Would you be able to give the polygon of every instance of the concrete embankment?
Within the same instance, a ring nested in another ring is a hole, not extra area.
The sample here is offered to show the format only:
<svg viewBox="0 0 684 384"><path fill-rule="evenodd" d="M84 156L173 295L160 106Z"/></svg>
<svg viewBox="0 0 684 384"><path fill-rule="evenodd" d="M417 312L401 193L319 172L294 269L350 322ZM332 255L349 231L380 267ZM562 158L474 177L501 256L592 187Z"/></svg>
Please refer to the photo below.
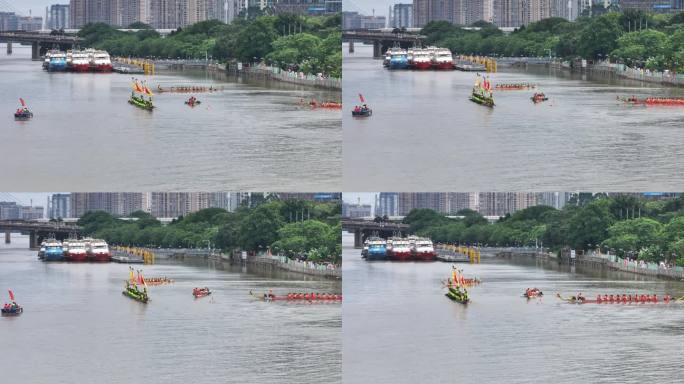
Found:
<svg viewBox="0 0 684 384"><path fill-rule="evenodd" d="M261 270L270 271L279 270L315 276L323 278L338 279L342 278L341 268L329 269L317 264L293 261L284 257L270 256L248 256L244 259L241 252L235 252L231 254L226 254L215 250L201 249L169 249L139 248L139 249L150 252L154 255L155 260L165 259L180 260L192 260L203 259L221 261L225 261L236 264L244 264L257 267Z"/></svg>
<svg viewBox="0 0 684 384"><path fill-rule="evenodd" d="M649 276L666 279L679 280L684 280L684 268L680 267L664 267L654 263L641 264L636 261L625 260L614 255L585 254L579 253L573 259L568 252L562 252L560 255L554 252L542 251L534 251L522 249L508 249L496 252L496 257L508 258L523 257L534 258L542 260L550 260L567 263L579 264L589 268L594 268L598 270L605 268L618 271L640 275Z"/></svg>

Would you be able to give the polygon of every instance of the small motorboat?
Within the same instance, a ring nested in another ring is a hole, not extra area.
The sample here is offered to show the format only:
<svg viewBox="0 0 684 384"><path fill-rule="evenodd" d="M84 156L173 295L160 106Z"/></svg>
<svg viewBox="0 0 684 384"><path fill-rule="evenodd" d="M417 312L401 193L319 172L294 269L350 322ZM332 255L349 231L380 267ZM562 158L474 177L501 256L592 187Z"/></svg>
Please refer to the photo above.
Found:
<svg viewBox="0 0 684 384"><path fill-rule="evenodd" d="M185 104L189 106L193 107L196 105L200 105L201 103L202 102L193 97L191 97L191 98L185 101Z"/></svg>
<svg viewBox="0 0 684 384"><path fill-rule="evenodd" d="M196 298L198 298L210 295L212 292L208 289L210 288L204 287L206 288L194 288L193 291L193 296Z"/></svg>
<svg viewBox="0 0 684 384"><path fill-rule="evenodd" d="M33 113L29 110L23 98L20 98L21 107L19 108L15 111L14 116L15 120L28 120L32 118L33 117Z"/></svg>
<svg viewBox="0 0 684 384"><path fill-rule="evenodd" d="M359 117L368 117L372 115L372 109L371 109L365 105L363 106L358 106L352 110L352 116Z"/></svg>
<svg viewBox="0 0 684 384"><path fill-rule="evenodd" d="M541 297L543 296L543 292L536 288L532 288L534 289L529 289L524 292L522 296L528 298L528 299L537 297Z"/></svg>
<svg viewBox="0 0 684 384"><path fill-rule="evenodd" d="M15 300L14 294L10 289L9 291L10 303L5 303L3 307L0 310L2 316L17 316L23 313L23 308L17 304Z"/></svg>
<svg viewBox="0 0 684 384"><path fill-rule="evenodd" d="M531 99L534 103L538 103L549 100L548 99L548 97L546 97L544 93L535 93L531 98Z"/></svg>

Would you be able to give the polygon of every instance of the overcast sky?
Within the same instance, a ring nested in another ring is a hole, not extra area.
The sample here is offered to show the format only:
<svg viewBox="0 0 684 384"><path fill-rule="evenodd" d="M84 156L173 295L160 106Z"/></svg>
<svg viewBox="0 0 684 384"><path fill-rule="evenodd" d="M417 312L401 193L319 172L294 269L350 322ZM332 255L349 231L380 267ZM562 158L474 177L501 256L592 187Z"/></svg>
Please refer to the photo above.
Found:
<svg viewBox="0 0 684 384"><path fill-rule="evenodd" d="M29 10L33 11L31 15L45 17L45 7L54 4L68 4L69 0L0 0L0 11L16 11L23 15L29 15Z"/></svg>
<svg viewBox="0 0 684 384"><path fill-rule="evenodd" d="M16 201L16 202L23 205L31 205L31 199L34 206L41 206L46 207L47 201L47 197L53 194L53 192L28 193L18 192L12 192L6 193L2 192L4 193L0 193L0 201L4 201L9 200L15 201L15 198L20 201Z"/></svg>
<svg viewBox="0 0 684 384"><path fill-rule="evenodd" d="M412 0L343 0L343 11L354 11L362 13L366 15L371 15L374 8L375 10L375 16L388 16L388 10L389 6L399 3L412 4Z"/></svg>

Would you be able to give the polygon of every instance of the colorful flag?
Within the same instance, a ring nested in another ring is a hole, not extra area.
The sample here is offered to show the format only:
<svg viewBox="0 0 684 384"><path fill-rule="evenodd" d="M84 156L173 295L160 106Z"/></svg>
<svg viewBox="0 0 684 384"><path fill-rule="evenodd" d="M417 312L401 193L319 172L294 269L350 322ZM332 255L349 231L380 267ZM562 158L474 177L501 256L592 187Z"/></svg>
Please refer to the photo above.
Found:
<svg viewBox="0 0 684 384"><path fill-rule="evenodd" d="M361 102L361 103L365 103L365 100L362 94L359 94L359 98Z"/></svg>
<svg viewBox="0 0 684 384"><path fill-rule="evenodd" d="M9 296L11 301L14 301L15 299L14 295L12 291L13 290L8 290L9 292Z"/></svg>
<svg viewBox="0 0 684 384"><path fill-rule="evenodd" d="M20 102L23 107L26 107L26 104L24 100L22 99L24 98L19 98Z"/></svg>
<svg viewBox="0 0 684 384"><path fill-rule="evenodd" d="M145 87L144 85L144 93L150 96L153 96L153 94L146 85Z"/></svg>

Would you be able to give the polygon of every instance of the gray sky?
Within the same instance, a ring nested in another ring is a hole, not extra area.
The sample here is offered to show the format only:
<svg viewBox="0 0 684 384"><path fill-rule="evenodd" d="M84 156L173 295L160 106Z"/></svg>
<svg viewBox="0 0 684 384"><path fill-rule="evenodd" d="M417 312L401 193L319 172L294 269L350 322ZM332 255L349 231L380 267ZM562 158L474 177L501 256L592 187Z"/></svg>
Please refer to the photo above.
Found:
<svg viewBox="0 0 684 384"><path fill-rule="evenodd" d="M412 0L343 0L343 11L355 11L367 15L371 15L374 8L375 10L375 16L388 16L388 10L389 6L399 3L412 4Z"/></svg>
<svg viewBox="0 0 684 384"><path fill-rule="evenodd" d="M375 196L379 192L365 192L361 193L357 192L343 192L343 201L349 203L357 203L359 198L360 198L362 204L368 204L373 205Z"/></svg>
<svg viewBox="0 0 684 384"><path fill-rule="evenodd" d="M69 0L0 0L0 11L6 10L17 11L23 15L29 15L29 10L33 11L31 15L45 17L45 7L54 4L68 4ZM9 4L13 9L7 9Z"/></svg>
<svg viewBox="0 0 684 384"><path fill-rule="evenodd" d="M32 200L34 206L41 206L46 207L47 201L47 197L53 194L53 192L28 193L22 192L12 192L6 193L2 192L0 195L0 201L9 200L7 194L11 194L14 198L21 200L17 203L28 205L30 205Z"/></svg>

